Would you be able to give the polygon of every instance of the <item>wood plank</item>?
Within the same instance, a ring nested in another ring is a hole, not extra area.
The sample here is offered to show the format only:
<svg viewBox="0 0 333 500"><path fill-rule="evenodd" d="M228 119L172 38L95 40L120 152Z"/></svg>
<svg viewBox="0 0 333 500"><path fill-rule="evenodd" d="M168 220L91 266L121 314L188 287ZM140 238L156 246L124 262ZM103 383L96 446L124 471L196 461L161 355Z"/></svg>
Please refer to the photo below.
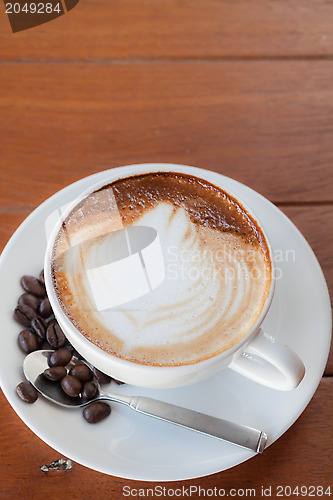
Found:
<svg viewBox="0 0 333 500"><path fill-rule="evenodd" d="M94 0L94 4L82 1L70 13L42 26L13 35L2 4L2 14L0 18L0 34L1 60L103 60L131 58L181 58L276 57L333 56L333 4L324 0L282 1L252 0L249 4L248 0L205 0L204 4L199 0L169 0L165 2L129 0Z"/></svg>
<svg viewBox="0 0 333 500"><path fill-rule="evenodd" d="M256 497L261 497L261 487L270 487L274 493L278 485L295 487L299 485L332 487L331 478L331 453L333 442L333 425L331 415L331 410L333 403L333 378L327 378L322 380L311 402L299 419L280 439L260 455L230 470L195 480L164 483L157 483L168 488L188 487L191 485L203 488L223 488L228 492L231 488L242 489L251 488L256 490ZM29 491L29 497L37 500L45 498L58 499L60 491L66 491L67 498L97 498L122 498L123 486L127 485L131 488L154 488L156 483L137 481L124 480L98 473L74 463L72 470L63 473L55 472L46 474L41 472L39 467L61 457L32 433L19 419L1 393L0 398L0 489L5 499L26 498L26 492Z"/></svg>
<svg viewBox="0 0 333 500"><path fill-rule="evenodd" d="M8 208L32 208L63 186L89 174L121 164L145 162L170 162L196 165L214 170L242 181L276 202L305 201L332 201L333 155L332 139L333 133L333 62L295 61L251 62L106 64L62 64L42 65L0 64L0 79L2 91L0 98L0 152L1 166L0 203Z"/></svg>

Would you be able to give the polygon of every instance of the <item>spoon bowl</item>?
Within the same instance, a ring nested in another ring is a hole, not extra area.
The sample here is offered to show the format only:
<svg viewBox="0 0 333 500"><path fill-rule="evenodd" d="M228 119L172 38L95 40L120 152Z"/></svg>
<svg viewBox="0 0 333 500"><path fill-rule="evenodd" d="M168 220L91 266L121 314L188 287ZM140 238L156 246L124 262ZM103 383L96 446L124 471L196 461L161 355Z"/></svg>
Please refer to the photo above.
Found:
<svg viewBox="0 0 333 500"><path fill-rule="evenodd" d="M209 436L224 440L249 449L258 453L262 453L266 445L267 439L266 433L259 430L174 405L142 396L128 396L113 394L102 391L98 383L98 390L93 399L87 400L80 395L74 398L67 395L61 387L60 383L48 380L43 374L44 370L49 367L48 360L52 350L38 350L27 355L23 364L23 370L26 378L47 400L66 408L79 408L100 400L107 400L123 404L140 413L205 434ZM67 366L68 369L79 363L84 363L91 369L93 368L90 364L72 355L71 360Z"/></svg>
<svg viewBox="0 0 333 500"><path fill-rule="evenodd" d="M49 350L41 350L30 353L25 359L23 365L23 370L26 378L45 398L54 403L68 408L79 407L83 407L97 399L100 399L99 394L100 390L99 383L98 386L98 391L93 399L87 401L80 395L74 398L67 395L62 389L59 383L47 379L43 374L45 369L49 368L48 361L50 354L55 351ZM67 367L69 369L73 366L84 361L74 356L72 356L71 360Z"/></svg>

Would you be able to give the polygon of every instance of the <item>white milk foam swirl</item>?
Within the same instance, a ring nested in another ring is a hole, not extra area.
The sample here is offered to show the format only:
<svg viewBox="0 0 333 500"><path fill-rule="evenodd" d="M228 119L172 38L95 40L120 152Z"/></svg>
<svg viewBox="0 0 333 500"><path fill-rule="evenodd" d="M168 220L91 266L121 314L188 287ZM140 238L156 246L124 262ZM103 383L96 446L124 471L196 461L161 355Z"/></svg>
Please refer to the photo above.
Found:
<svg viewBox="0 0 333 500"><path fill-rule="evenodd" d="M133 225L154 228L158 234L164 258L165 278L159 286L138 298L116 307L100 311L96 310L94 297L85 271L101 266L114 258L116 233L111 232L94 240L86 241L83 247L75 246L63 254L63 270L73 271L65 274L68 286L75 299L69 303L62 297L64 304L72 318L90 340L121 357L143 363L168 365L192 363L206 358L231 346L247 333L258 317L268 293L270 276L264 253L260 246L251 245L236 234L214 230L191 222L186 210L165 202L161 202L138 219ZM78 224L78 240L80 230Z"/></svg>

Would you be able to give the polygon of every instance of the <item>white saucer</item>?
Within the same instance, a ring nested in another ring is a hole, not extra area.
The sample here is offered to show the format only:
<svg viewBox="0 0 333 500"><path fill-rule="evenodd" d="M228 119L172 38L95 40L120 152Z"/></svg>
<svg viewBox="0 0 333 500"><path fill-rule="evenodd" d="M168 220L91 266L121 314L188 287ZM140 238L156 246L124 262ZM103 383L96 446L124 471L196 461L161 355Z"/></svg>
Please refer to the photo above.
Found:
<svg viewBox="0 0 333 500"><path fill-rule="evenodd" d="M230 468L252 457L254 453L233 445L138 414L127 408L114 404L109 418L93 427L82 419L81 410L64 410L40 398L34 405L27 405L16 396L15 387L23 379L22 364L24 357L17 346L17 336L21 328L12 318L12 312L22 291L19 282L21 276L25 274L37 275L42 267L46 244L44 221L51 212L83 191L90 185L113 174L114 169L81 180L59 192L34 211L17 230L3 251L0 261L1 296L0 301L1 346L0 357L0 381L3 392L18 415L35 434L60 453L76 462L101 472L128 479L158 481L182 480L204 476ZM331 308L326 284L319 264L309 245L297 229L282 212L260 195L249 188L224 176L225 188L235 193L251 207L264 225L275 251L294 251L295 263L289 253L289 262L278 262L283 277L278 281L272 305L263 326L267 332L289 344L301 357L306 367L306 377L298 388L289 392L280 392L261 386L227 369L212 378L194 385L176 389L161 390L141 389L131 386L114 386L112 390L130 394L142 394L260 429L267 433L269 445L280 437L300 415L312 397L320 381L328 357L331 335ZM132 167L120 167L122 174L129 175ZM212 182L221 175L212 172Z"/></svg>

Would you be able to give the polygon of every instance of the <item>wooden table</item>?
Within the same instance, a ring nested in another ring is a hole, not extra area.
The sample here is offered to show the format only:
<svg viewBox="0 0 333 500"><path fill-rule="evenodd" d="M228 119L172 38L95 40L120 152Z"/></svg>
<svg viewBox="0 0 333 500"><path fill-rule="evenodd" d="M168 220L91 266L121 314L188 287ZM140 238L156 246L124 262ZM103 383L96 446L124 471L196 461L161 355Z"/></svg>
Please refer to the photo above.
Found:
<svg viewBox="0 0 333 500"><path fill-rule="evenodd" d="M96 0L80 3L68 14L42 26L16 34L12 33L2 5L0 12L0 175L0 244L2 249L13 232L32 210L56 191L84 176L118 165L143 162L169 162L190 164L217 171L247 184L271 200L289 216L308 239L322 266L331 292L333 285L333 118L333 4L324 0L275 0L237 0L169 0L162 2L151 0ZM292 428L263 454L231 470L189 482L169 483L168 487L196 485L205 488L255 488L259 498L261 486L332 485L333 405L333 358L331 354L321 383L310 404ZM59 454L47 446L26 427L1 394L0 433L0 497L6 499L29 498L60 498L62 494L69 498L122 498L123 485L139 488L153 487L153 483L132 482L94 472L76 464L69 472L44 474L38 466L59 458Z"/></svg>

